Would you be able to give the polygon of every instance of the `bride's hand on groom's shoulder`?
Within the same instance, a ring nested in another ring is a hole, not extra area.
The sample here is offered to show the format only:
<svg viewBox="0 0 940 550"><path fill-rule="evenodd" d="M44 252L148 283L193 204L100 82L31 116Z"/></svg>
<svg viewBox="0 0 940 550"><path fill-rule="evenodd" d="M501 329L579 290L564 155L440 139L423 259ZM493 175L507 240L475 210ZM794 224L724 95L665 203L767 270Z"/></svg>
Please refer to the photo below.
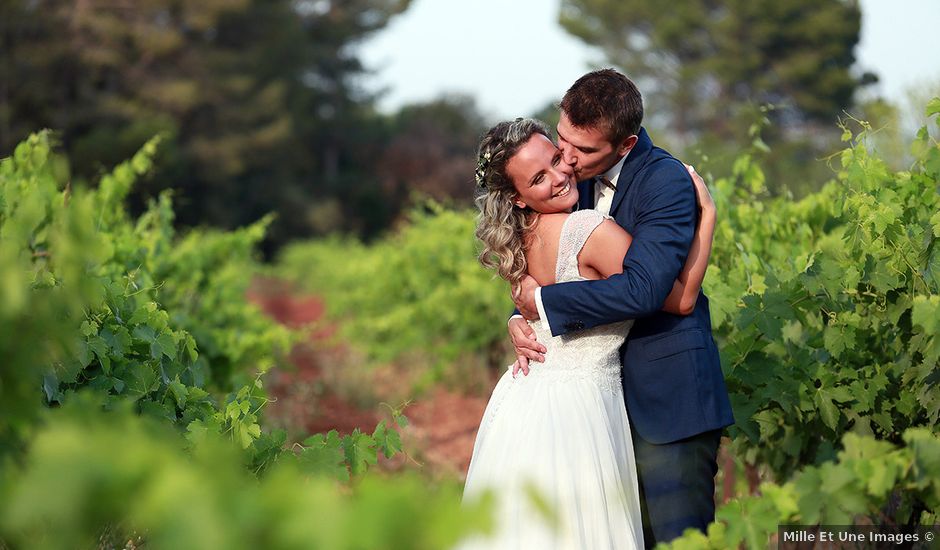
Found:
<svg viewBox="0 0 940 550"><path fill-rule="evenodd" d="M714 201L703 178L698 174L693 166L686 164L685 166L691 177L694 187L699 208L704 212L714 213L716 209Z"/></svg>

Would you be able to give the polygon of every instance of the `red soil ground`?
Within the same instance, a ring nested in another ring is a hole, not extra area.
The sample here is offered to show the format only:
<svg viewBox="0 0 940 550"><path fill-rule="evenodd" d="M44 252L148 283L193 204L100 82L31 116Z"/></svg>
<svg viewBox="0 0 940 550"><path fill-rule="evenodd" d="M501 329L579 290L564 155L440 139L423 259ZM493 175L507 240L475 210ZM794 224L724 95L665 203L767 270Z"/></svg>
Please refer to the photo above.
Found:
<svg viewBox="0 0 940 550"><path fill-rule="evenodd" d="M379 421L389 417L388 408L382 405L359 405L342 391L343 381L325 366L335 364L336 358L347 352L334 337L334 327L322 324L325 306L319 297L296 293L284 282L273 280L261 280L255 284L247 297L275 319L292 328L311 327L309 339L293 348L288 359L290 366L273 368L266 380L269 395L277 401L269 405L266 415L272 423L285 428L295 437L337 429L341 433L350 433L356 428L371 433ZM436 474L464 476L468 467L475 435L487 401L485 396L463 394L437 386L417 398L403 411L410 425L402 431L405 449L413 464L418 464ZM374 396L369 403L408 393L409 389L401 386L410 383L393 371L376 371L371 381ZM384 464L391 469L402 468L407 458Z"/></svg>

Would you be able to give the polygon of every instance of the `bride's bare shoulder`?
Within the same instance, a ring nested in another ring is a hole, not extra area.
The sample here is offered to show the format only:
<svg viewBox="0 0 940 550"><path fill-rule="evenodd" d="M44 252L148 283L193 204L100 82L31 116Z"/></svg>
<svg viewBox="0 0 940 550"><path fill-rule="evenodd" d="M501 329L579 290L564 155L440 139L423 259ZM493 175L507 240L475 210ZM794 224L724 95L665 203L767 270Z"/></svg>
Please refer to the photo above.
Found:
<svg viewBox="0 0 940 550"><path fill-rule="evenodd" d="M537 221L531 230L529 244L529 248L540 248L552 243L556 243L560 235L564 222L570 214L561 212L560 213L540 214Z"/></svg>
<svg viewBox="0 0 940 550"><path fill-rule="evenodd" d="M548 214L540 214L535 222L529 229L527 239L526 248L530 250L541 250L551 246L557 242L565 220L570 215L567 213L550 213Z"/></svg>
<svg viewBox="0 0 940 550"><path fill-rule="evenodd" d="M559 213L541 214L539 217L538 226L548 230L557 230L559 231L564 222L571 214L566 212L557 212Z"/></svg>

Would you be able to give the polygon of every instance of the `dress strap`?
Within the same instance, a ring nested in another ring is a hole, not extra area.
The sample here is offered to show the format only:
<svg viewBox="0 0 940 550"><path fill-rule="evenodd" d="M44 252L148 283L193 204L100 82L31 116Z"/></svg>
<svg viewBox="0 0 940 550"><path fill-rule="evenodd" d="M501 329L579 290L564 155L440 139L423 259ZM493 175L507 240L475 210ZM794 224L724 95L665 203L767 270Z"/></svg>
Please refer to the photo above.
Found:
<svg viewBox="0 0 940 550"><path fill-rule="evenodd" d="M562 226L559 240L558 255L556 265L556 282L562 282L579 278L580 274L578 268L577 257L590 235L603 221L607 217L595 209L586 209L573 212L565 220Z"/></svg>

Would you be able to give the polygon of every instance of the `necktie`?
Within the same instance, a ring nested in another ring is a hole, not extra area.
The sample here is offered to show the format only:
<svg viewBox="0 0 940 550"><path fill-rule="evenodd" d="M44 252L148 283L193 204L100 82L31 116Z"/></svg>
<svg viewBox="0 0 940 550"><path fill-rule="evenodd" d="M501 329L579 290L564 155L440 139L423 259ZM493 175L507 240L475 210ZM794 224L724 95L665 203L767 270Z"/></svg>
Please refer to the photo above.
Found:
<svg viewBox="0 0 940 550"><path fill-rule="evenodd" d="M609 179L603 175L596 178L595 187L595 194L596 200L595 205L595 209L608 216L615 190L615 188Z"/></svg>

